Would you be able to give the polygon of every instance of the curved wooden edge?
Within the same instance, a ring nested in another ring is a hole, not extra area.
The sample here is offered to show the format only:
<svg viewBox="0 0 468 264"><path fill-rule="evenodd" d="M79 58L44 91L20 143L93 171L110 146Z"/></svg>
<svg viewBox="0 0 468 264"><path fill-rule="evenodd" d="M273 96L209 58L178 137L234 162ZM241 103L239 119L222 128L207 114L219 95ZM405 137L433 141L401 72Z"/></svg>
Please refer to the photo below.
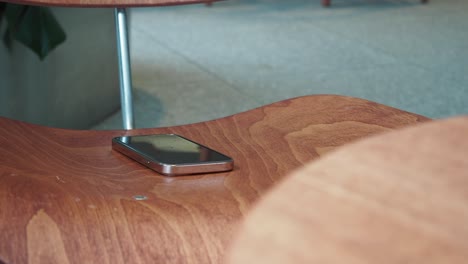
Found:
<svg viewBox="0 0 468 264"><path fill-rule="evenodd" d="M291 175L265 195L246 218L231 249L227 263L236 263L465 263L468 258L468 202L468 116L431 122L376 136L353 143L309 164Z"/></svg>
<svg viewBox="0 0 468 264"><path fill-rule="evenodd" d="M101 8L132 7L139 7L162 6L171 6L180 5L197 4L206 3L206 0L5 0L3 1L16 4L33 5L46 6L69 7ZM223 0L214 0L210 2L225 1Z"/></svg>
<svg viewBox="0 0 468 264"><path fill-rule="evenodd" d="M321 95L303 97L287 100L228 117L207 122L173 127L130 130L87 131L56 129L0 118L0 259L7 263L24 263L43 258L46 262L71 263L221 263L237 224L255 201L287 174L304 164L336 148L361 138L428 120L424 117L361 99L341 96ZM235 168L232 172L180 177L164 177L112 150L111 141L113 136L170 133L179 134L230 156L235 160ZM142 201L132 199L136 195L144 195L149 199Z"/></svg>
<svg viewBox="0 0 468 264"><path fill-rule="evenodd" d="M194 126L227 121L236 118L241 118L251 115L252 111L262 111L268 108L284 108L291 104L301 104L304 109L310 108L314 110L316 106L327 108L321 104L329 104L334 111L340 104L344 105L340 115L342 117L350 116L349 120L356 119L355 114L360 111L363 111L363 117L365 117L365 113L370 114L375 110L386 111L388 116L394 115L396 116L401 115L400 119L395 120L391 122L383 120L390 127L402 127L412 123L425 122L431 120L430 118L389 106L368 100L356 97L330 94L319 94L313 95L300 96L276 102L217 119L194 123L175 126L170 127L176 129L180 127L190 126ZM68 129L45 126L0 116L1 122L20 124L28 127L32 130L47 130L62 134L104 134L129 135L139 135L151 133L152 131L162 129L166 131L169 127L149 128L138 128L130 130L117 129L113 130L84 130ZM334 115L334 112L320 112L315 114L321 116Z"/></svg>

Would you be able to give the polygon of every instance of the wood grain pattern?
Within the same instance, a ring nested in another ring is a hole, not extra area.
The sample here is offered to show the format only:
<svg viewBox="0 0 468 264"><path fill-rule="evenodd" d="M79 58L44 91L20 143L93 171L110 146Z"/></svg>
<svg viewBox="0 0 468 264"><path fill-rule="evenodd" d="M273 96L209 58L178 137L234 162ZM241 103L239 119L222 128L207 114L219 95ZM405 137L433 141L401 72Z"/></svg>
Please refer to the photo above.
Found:
<svg viewBox="0 0 468 264"><path fill-rule="evenodd" d="M75 7L86 7L90 8L97 7L134 7L157 6L161 6L182 5L191 4L206 3L206 0L1 0L4 2L8 2L12 3L33 5L50 6ZM211 0L210 2L223 1L221 0Z"/></svg>
<svg viewBox="0 0 468 264"><path fill-rule="evenodd" d="M66 261L70 263L220 263L238 222L256 200L286 175L303 164L337 147L363 137L423 121L427 118L364 100L348 97L323 95L295 98L214 121L174 127L123 131L79 131L55 129L0 118L0 255L0 260L9 263L39 262L44 257L50 262L62 263ZM232 172L170 178L161 176L111 149L111 139L116 136L174 132L231 156L235 161L235 168ZM135 201L133 195L146 195L149 200Z"/></svg>
<svg viewBox="0 0 468 264"><path fill-rule="evenodd" d="M63 241L58 227L54 221L41 209L28 223L26 235L28 244L28 263L62 263L66 264L69 263L63 244Z"/></svg>
<svg viewBox="0 0 468 264"><path fill-rule="evenodd" d="M422 263L468 263L468 154L468 116L442 121L436 121L374 137L349 145L306 166L289 177L267 194L246 219L229 255L229 263Z"/></svg>

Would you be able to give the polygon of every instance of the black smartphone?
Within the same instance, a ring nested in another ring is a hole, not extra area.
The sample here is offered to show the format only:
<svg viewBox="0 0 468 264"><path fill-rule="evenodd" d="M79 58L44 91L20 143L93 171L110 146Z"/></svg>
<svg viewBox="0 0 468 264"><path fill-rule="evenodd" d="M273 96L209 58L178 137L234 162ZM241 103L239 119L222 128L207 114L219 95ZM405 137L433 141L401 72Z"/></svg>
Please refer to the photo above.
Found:
<svg viewBox="0 0 468 264"><path fill-rule="evenodd" d="M228 171L232 170L234 162L231 158L207 147L178 135L172 134L157 134L153 135L129 136L115 137L112 141L112 148L117 151L163 175L170 176L206 173Z"/></svg>

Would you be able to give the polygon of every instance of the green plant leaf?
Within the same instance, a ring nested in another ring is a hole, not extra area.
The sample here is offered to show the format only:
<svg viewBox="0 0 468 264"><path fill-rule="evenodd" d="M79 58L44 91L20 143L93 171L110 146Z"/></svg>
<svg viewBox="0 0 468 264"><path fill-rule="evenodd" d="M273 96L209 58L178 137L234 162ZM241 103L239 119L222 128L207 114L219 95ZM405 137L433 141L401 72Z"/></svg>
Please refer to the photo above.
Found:
<svg viewBox="0 0 468 264"><path fill-rule="evenodd" d="M23 5L10 4L4 3L3 9L2 16L0 19L3 20L2 17L4 16L7 23L7 26L3 37L3 41L6 47L10 50L11 50L13 39L14 37L12 31L14 31L16 27L16 24L20 21L22 16L28 7Z"/></svg>
<svg viewBox="0 0 468 264"><path fill-rule="evenodd" d="M9 32L13 38L29 48L38 55L41 60L42 60L55 48L66 40L66 36L64 31L52 13L49 8L45 7L8 4L5 10L5 17L7 21Z"/></svg>

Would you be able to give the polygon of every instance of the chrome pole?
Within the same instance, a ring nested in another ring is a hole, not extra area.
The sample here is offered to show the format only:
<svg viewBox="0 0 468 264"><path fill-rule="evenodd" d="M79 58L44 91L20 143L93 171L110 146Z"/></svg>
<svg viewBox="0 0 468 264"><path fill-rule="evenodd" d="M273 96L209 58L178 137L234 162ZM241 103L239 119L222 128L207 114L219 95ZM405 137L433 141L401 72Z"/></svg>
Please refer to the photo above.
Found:
<svg viewBox="0 0 468 264"><path fill-rule="evenodd" d="M123 128L129 130L134 128L133 110L132 91L132 87L131 70L127 26L126 8L115 8L116 31L117 35L117 46L119 65L120 88L121 98L121 110L122 114Z"/></svg>

